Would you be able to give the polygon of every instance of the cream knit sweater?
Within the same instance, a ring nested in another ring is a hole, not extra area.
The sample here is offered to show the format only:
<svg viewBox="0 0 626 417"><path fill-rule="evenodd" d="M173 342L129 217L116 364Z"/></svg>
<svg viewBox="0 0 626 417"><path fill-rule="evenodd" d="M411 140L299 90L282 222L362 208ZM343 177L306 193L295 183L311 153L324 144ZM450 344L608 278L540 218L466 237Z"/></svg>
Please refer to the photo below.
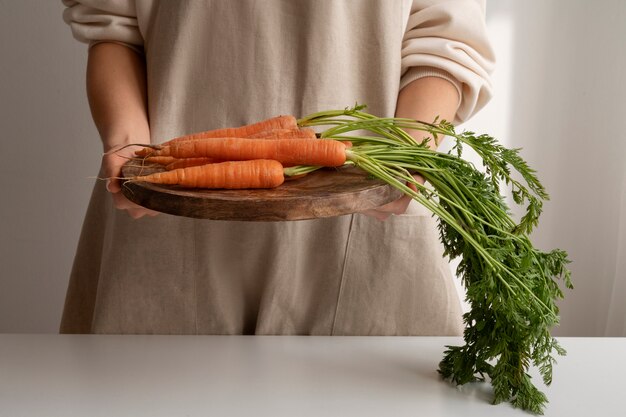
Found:
<svg viewBox="0 0 626 417"><path fill-rule="evenodd" d="M434 76L444 78L456 85L460 99L455 121L459 123L468 119L488 102L492 94L489 75L494 67L494 55L488 40L484 20L485 0L383 0L399 2L405 11L405 34L401 50L402 58L402 77L400 81L400 88L421 77ZM104 41L121 43L141 52L144 41L142 34L149 30L150 17L158 0L62 0L66 8L63 15L65 22L69 24L76 39L91 45Z"/></svg>

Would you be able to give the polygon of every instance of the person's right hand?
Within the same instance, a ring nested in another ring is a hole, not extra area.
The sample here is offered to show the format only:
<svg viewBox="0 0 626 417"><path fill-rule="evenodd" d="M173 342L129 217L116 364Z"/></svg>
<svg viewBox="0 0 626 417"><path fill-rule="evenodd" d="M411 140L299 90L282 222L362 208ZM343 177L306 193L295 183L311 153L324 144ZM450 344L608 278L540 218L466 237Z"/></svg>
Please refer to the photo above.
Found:
<svg viewBox="0 0 626 417"><path fill-rule="evenodd" d="M135 146L123 147L126 145L122 144L107 148L102 158L101 173L106 179L106 189L110 192L113 199L114 205L117 209L126 210L129 215L135 219L145 216L149 216L153 217L160 213L146 208L145 208L134 203L126 198L121 191L121 169L123 164L127 162L129 158L133 157L136 150L141 148Z"/></svg>

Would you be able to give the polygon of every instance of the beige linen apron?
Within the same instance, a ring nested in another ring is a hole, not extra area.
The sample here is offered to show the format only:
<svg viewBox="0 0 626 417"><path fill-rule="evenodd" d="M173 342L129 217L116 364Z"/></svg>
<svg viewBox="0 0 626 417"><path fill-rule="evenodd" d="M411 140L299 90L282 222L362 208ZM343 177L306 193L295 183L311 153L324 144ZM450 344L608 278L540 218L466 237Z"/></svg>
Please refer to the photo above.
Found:
<svg viewBox="0 0 626 417"><path fill-rule="evenodd" d="M381 222L359 214L299 222L231 222L198 220L166 215L135 220L115 208L100 182L95 187L83 229L68 290L61 331L67 333L250 334L385 335L458 335L462 329L460 305L448 266L442 257L435 221L422 207L412 204L407 214ZM304 115L318 110L341 108L357 103L368 104L368 111L384 117L394 114L400 76L400 51L409 4L405 1L353 0L251 0L157 2L148 22L138 22L144 38L148 72L149 109L152 139L155 143L186 133L227 126L237 126L280 114Z"/></svg>

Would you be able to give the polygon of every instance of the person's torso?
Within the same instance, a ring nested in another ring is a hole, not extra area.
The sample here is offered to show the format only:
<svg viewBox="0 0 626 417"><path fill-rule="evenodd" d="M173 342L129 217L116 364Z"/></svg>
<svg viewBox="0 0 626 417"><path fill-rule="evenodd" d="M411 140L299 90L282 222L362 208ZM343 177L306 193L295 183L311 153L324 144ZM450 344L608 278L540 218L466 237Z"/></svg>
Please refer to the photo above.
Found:
<svg viewBox="0 0 626 417"><path fill-rule="evenodd" d="M148 71L149 110L153 141L159 142L178 135L220 127L242 125L280 114L292 114L298 117L317 111L363 104L374 114L390 116L395 110L400 74L400 52L410 0L236 0L232 1L214 0L198 1L184 0L175 2L153 2L147 22L139 22L144 37Z"/></svg>

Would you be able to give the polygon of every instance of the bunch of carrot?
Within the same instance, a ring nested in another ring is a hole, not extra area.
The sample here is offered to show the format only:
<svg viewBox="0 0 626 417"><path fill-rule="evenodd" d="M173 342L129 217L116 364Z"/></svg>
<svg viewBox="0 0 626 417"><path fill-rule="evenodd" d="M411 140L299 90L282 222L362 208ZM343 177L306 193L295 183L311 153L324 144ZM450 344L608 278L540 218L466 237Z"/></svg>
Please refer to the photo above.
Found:
<svg viewBox="0 0 626 417"><path fill-rule="evenodd" d="M172 184L192 188L216 188L233 189L256 188L273 188L282 184L286 176L298 175L303 172L289 167L300 166L317 167L321 166L334 167L343 165L346 161L346 144L340 141L319 139L311 128L299 128L296 119L292 116L278 116L256 123L235 128L217 129L174 138L160 145L148 145L135 153L143 161L163 165L164 171L133 177L130 181L142 181L161 184Z"/></svg>
<svg viewBox="0 0 626 417"><path fill-rule="evenodd" d="M557 300L563 297L559 281L571 288L567 253L557 248L547 253L534 247L529 236L538 221L547 194L535 172L521 157L518 149L507 149L490 136L469 132L457 133L447 121L428 123L410 119L377 117L362 111L362 105L350 109L321 111L297 120L290 116L281 116L243 127L208 131L173 139L160 145L150 145L137 152L137 157L165 165L163 172L135 177L130 180L182 185L186 187L231 188L265 188L279 186L286 177L313 171L321 166L354 165L370 175L398 189L431 211L438 219L439 236L447 257L460 259L457 272L467 290L466 297L471 309L465 315L464 346L448 346L439 367L440 374L458 385L489 378L494 390L494 403L509 401L516 406L540 415L548 399L533 385L528 371L531 366L537 367L545 384L550 384L555 356L565 353L549 330L559 322ZM447 154L430 149L427 140L417 144L408 130L420 130L433 138L448 137L455 144ZM512 195L515 204L525 207L525 213L519 220L513 219L500 191L505 186ZM470 147L481 158L486 170L482 172L462 157L463 147ZM426 180L425 185L413 177L416 172ZM310 128L322 129L318 135Z"/></svg>

